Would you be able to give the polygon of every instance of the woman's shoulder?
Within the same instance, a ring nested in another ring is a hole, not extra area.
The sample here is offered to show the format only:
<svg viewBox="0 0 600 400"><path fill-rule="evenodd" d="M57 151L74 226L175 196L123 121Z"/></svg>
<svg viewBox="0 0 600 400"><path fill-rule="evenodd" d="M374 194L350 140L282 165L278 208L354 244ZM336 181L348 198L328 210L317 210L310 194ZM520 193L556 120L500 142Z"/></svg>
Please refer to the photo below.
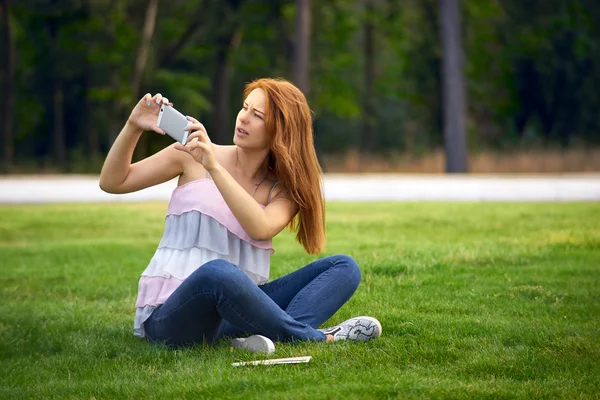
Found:
<svg viewBox="0 0 600 400"><path fill-rule="evenodd" d="M236 145L219 145L213 143L212 146L213 150L213 154L214 154L218 162L222 165L228 166L235 157L235 151Z"/></svg>
<svg viewBox="0 0 600 400"><path fill-rule="evenodd" d="M213 154L217 160L220 164L226 166L230 165L232 157L236 156L235 155L235 146L229 145L220 145L212 143L212 148ZM187 156L184 152L179 152L185 156L185 160L188 164L188 166L193 166L196 170L198 167L198 162L191 157Z"/></svg>
<svg viewBox="0 0 600 400"><path fill-rule="evenodd" d="M227 153L231 154L235 153L235 150L236 146L234 145L221 145L213 143L211 143L213 148L213 151L216 151L220 153Z"/></svg>
<svg viewBox="0 0 600 400"><path fill-rule="evenodd" d="M276 198L283 197L290 198L288 191L284 188L279 179L271 171L265 180L264 185L266 189L267 194L267 198L266 205L272 201Z"/></svg>

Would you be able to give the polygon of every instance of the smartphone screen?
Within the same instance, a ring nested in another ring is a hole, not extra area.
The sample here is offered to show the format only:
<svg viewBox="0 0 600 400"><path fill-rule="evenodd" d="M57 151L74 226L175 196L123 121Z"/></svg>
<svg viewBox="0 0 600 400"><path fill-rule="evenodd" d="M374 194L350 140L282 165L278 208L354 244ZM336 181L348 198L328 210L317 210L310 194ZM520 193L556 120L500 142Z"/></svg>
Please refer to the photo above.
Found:
<svg viewBox="0 0 600 400"><path fill-rule="evenodd" d="M186 144L189 132L186 131L187 126L191 123L184 115L172 107L166 105L162 105L158 116L157 125L166 133L175 140L184 145Z"/></svg>

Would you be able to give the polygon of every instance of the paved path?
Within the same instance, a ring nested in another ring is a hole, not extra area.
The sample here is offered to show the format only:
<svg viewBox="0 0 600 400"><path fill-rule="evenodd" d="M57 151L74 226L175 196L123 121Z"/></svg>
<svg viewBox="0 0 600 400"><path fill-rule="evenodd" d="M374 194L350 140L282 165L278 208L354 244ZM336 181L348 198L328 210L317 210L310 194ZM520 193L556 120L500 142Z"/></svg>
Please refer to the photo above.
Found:
<svg viewBox="0 0 600 400"><path fill-rule="evenodd" d="M600 201L600 174L560 175L485 176L481 175L458 176L438 175L405 175L399 174L381 175L369 174L361 175L327 174L324 179L325 195L327 200L352 201ZM61 176L20 176L0 177L0 203L94 202L103 202L168 201L177 181L173 180L160 185L137 192L124 195L114 195L105 193L99 189L97 176L65 175Z"/></svg>

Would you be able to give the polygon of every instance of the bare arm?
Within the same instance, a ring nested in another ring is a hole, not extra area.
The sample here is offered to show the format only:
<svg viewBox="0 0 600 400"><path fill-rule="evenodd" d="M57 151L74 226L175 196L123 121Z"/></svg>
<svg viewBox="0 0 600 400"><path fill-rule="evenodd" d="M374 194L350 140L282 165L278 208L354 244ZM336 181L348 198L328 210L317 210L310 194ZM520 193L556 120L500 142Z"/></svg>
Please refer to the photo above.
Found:
<svg viewBox="0 0 600 400"><path fill-rule="evenodd" d="M187 118L194 123L188 127L194 132L190 134L188 143L184 146L178 143L174 145L175 149L179 150L187 157L186 152L190 155L208 171L228 206L242 227L251 238L257 240L265 240L273 238L291 221L298 211L297 205L290 199L282 195L278 196L263 209L250 194L248 194L217 160L214 154L215 146L210 141L203 125L193 118Z"/></svg>
<svg viewBox="0 0 600 400"><path fill-rule="evenodd" d="M210 171L211 176L224 199L232 212L240 224L252 239L259 240L265 240L270 239L277 235L292 219L298 211L297 205L290 199L284 196L280 196L270 203L263 209L254 199L251 195L247 193L223 167L218 164Z"/></svg>
<svg viewBox="0 0 600 400"><path fill-rule="evenodd" d="M180 152L174 149L173 144L154 155L132 165L131 161L135 147L144 129L151 130L164 134L155 124L158 110L163 99L160 94L152 98L148 93L135 107L129 119L116 139L107 156L101 172L99 184L101 189L109 193L127 193L137 191L169 180L183 173L183 159ZM152 105L147 105L148 100Z"/></svg>

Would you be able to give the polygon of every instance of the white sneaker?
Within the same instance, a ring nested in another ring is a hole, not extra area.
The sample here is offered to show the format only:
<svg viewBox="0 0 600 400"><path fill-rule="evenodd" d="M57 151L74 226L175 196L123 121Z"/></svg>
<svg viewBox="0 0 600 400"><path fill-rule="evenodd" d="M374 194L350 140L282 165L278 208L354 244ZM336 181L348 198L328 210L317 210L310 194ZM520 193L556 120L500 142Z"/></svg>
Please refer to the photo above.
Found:
<svg viewBox="0 0 600 400"><path fill-rule="evenodd" d="M336 326L324 329L317 329L327 335L333 335L334 341L343 340L359 341L363 342L381 337L382 327L379 321L373 317L361 316L347 320Z"/></svg>
<svg viewBox="0 0 600 400"><path fill-rule="evenodd" d="M271 354L275 351L275 347L273 341L265 336L259 335L255 335L245 338L237 338L232 340L231 344L232 348L240 349L244 349L256 353L262 353Z"/></svg>

